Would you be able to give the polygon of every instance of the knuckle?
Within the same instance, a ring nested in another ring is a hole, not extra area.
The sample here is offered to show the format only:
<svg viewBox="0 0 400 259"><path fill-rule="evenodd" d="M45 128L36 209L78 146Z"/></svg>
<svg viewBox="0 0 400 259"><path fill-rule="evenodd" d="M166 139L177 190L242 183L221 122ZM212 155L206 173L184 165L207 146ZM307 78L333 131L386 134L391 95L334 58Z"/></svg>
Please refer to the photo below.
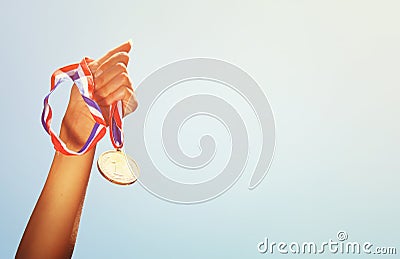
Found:
<svg viewBox="0 0 400 259"><path fill-rule="evenodd" d="M127 70L127 68L125 64L121 62L120 62L116 64L116 68L117 67L119 71L124 72L128 71Z"/></svg>
<svg viewBox="0 0 400 259"><path fill-rule="evenodd" d="M130 74L126 74L126 78L125 76L126 81L125 82L128 86L128 87L132 88L132 81L130 76L128 75Z"/></svg>
<svg viewBox="0 0 400 259"><path fill-rule="evenodd" d="M126 63L128 63L130 59L129 54L125 52L120 52L120 54L119 54L121 59Z"/></svg>
<svg viewBox="0 0 400 259"><path fill-rule="evenodd" d="M132 91L131 93L130 89L125 87L124 90L124 96L130 97L131 95L132 97Z"/></svg>
<svg viewBox="0 0 400 259"><path fill-rule="evenodd" d="M121 72L121 76L124 83L129 83L130 82L130 78L127 72L123 72L122 74Z"/></svg>
<svg viewBox="0 0 400 259"><path fill-rule="evenodd" d="M126 89L126 93L130 95L128 96L135 95L135 93L133 89L134 88L127 87Z"/></svg>

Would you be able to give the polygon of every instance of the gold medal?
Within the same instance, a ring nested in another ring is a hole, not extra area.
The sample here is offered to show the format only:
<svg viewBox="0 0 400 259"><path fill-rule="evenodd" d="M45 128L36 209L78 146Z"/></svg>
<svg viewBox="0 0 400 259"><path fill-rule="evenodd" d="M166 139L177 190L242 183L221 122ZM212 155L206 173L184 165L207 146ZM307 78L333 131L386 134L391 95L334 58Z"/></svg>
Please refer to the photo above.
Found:
<svg viewBox="0 0 400 259"><path fill-rule="evenodd" d="M110 106L110 122L109 129L111 142L116 149L111 151L108 151L100 155L97 162L98 169L103 176L108 180L114 183L122 185L127 185L131 184L135 182L139 176L139 169L136 162L131 158L124 153L121 149L123 145L122 122L122 103L123 102L119 101Z"/></svg>
<svg viewBox="0 0 400 259"><path fill-rule="evenodd" d="M105 178L111 182L122 185L127 185L131 184L135 182L139 176L139 169L136 163L133 159L128 157L122 150L118 149L105 152L99 156L97 163L98 168L100 172Z"/></svg>

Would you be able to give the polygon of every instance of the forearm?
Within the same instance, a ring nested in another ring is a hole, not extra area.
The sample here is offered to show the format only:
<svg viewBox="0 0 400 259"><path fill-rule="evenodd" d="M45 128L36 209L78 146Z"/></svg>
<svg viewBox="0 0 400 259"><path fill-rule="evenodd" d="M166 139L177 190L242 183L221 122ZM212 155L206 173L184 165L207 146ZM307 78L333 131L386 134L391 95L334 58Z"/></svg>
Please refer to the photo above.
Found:
<svg viewBox="0 0 400 259"><path fill-rule="evenodd" d="M21 240L16 257L21 258L67 258L71 257L75 243L82 208L95 152L94 148L82 156L66 156L60 153L55 154L48 177ZM95 84L93 95L93 100L98 104L107 125L110 114L110 105L122 99L124 106L124 114L135 111L137 103L132 84L127 72L129 57L128 53L131 48L131 42L129 41L111 50L104 56L87 64L92 73ZM67 145L70 150L79 151L90 135L95 121L78 88L74 85L71 90L69 103L61 126L60 137Z"/></svg>
<svg viewBox="0 0 400 259"><path fill-rule="evenodd" d="M87 186L93 161L95 150L93 149L81 156L66 156L57 152L54 157L49 174L44 187L26 228L17 252L16 258L67 258L71 257L74 247L79 220Z"/></svg>

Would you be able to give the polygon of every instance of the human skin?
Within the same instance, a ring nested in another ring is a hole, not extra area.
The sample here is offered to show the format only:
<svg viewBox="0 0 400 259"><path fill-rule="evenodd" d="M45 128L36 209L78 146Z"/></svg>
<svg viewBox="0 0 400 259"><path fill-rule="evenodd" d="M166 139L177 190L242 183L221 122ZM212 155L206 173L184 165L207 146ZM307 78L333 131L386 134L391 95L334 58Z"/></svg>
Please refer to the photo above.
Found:
<svg viewBox="0 0 400 259"><path fill-rule="evenodd" d="M16 258L70 258L74 250L81 214L96 147L79 156L68 156L56 151L44 186L24 232L16 254ZM102 57L88 64L93 75L95 84L94 99L100 107L107 124L109 120L109 106L117 101L122 99L124 116L136 109L137 101L127 69L129 58L128 54L131 48L131 42L128 41L107 53ZM71 90L69 103L61 124L60 137L66 144L68 148L77 151L84 145L94 125L94 121L75 84Z"/></svg>

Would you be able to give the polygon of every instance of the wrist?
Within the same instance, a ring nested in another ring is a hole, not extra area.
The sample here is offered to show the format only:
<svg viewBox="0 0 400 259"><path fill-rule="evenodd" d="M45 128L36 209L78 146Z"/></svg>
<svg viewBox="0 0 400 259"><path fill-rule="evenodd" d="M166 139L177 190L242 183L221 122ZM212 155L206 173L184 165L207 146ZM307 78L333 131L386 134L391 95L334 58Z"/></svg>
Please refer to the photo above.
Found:
<svg viewBox="0 0 400 259"><path fill-rule="evenodd" d="M73 132L73 130L70 124L64 122L64 119L60 130L60 135L59 135L62 141L66 144L67 148L71 150L76 152L80 150L85 143L85 140L78 134Z"/></svg>
<svg viewBox="0 0 400 259"><path fill-rule="evenodd" d="M71 114L67 111L62 121L60 132L60 137L62 141L66 144L68 149L75 151L79 151L85 144L92 130L95 121L91 118L87 118L83 119L84 118L78 116L74 116L74 114Z"/></svg>

